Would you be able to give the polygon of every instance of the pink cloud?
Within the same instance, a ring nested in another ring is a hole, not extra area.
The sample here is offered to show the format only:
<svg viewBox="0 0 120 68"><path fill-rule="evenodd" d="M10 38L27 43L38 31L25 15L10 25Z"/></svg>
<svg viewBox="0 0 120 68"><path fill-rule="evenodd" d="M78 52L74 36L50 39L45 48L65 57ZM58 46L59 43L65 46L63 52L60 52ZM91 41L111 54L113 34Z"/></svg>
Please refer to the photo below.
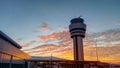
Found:
<svg viewBox="0 0 120 68"><path fill-rule="evenodd" d="M35 43L37 42L34 40L32 41L31 41L22 45L23 48L26 48L30 46Z"/></svg>
<svg viewBox="0 0 120 68"><path fill-rule="evenodd" d="M55 32L51 34L47 35L39 36L39 41L42 42L54 41L58 41L57 40L62 42L69 39L70 41L70 36L68 30L64 30L66 31L59 32Z"/></svg>
<svg viewBox="0 0 120 68"><path fill-rule="evenodd" d="M98 53L101 59L99 60L103 60L105 58L116 57L120 57L120 52L119 54L120 48L120 43L118 43L120 40L120 36L119 38L120 32L119 30L109 30L104 32L92 34L87 34L85 39L84 40L84 51L85 59L88 60L96 60L96 51L95 47L93 47L96 43L98 47L99 45L98 49ZM73 45L71 37L70 39L69 31L67 30L65 30L61 32L55 32L51 34L48 35L38 36L39 40L37 41L41 42L45 42L44 43L51 41L58 41L59 39L59 45L51 44L41 45L37 47L31 48L33 49L26 50L26 52L33 56L50 56L52 52L53 54L53 56L58 57L73 59ZM102 44L102 47L100 44L97 43L100 43L102 41L106 42ZM96 39L98 39L97 41L93 41ZM105 47L103 47L104 44ZM115 42L118 41L117 43ZM112 37L113 36L115 37ZM108 44L105 44L106 43Z"/></svg>

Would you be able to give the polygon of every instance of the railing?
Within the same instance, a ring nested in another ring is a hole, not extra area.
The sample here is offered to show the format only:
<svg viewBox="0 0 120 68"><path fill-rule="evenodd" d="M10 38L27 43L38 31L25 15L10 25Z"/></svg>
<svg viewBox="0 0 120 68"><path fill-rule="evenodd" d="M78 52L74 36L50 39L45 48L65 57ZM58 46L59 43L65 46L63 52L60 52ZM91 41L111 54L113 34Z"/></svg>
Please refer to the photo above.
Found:
<svg viewBox="0 0 120 68"><path fill-rule="evenodd" d="M6 53L0 52L0 68L27 68L27 64L25 60L19 57L11 55Z"/></svg>
<svg viewBox="0 0 120 68"><path fill-rule="evenodd" d="M31 66L30 68L109 68L109 64L96 61L53 61L55 60L51 61L37 60L33 60L31 61L32 60L29 61Z"/></svg>

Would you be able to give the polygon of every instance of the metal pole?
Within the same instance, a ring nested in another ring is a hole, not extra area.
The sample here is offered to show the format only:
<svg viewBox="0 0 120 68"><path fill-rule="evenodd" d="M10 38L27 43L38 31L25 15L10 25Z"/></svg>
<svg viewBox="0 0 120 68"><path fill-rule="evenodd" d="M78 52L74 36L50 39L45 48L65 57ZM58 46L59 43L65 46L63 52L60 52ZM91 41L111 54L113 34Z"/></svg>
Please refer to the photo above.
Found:
<svg viewBox="0 0 120 68"><path fill-rule="evenodd" d="M51 68L52 68L52 52L51 54Z"/></svg>
<svg viewBox="0 0 120 68"><path fill-rule="evenodd" d="M96 57L98 62L98 49L97 49L97 44L95 43L95 48L96 48ZM95 41L96 42L96 41Z"/></svg>
<svg viewBox="0 0 120 68"><path fill-rule="evenodd" d="M30 63L32 62L28 61L27 63L27 67L30 68Z"/></svg>
<svg viewBox="0 0 120 68"><path fill-rule="evenodd" d="M13 56L11 56L9 66L9 68L13 68L12 67Z"/></svg>

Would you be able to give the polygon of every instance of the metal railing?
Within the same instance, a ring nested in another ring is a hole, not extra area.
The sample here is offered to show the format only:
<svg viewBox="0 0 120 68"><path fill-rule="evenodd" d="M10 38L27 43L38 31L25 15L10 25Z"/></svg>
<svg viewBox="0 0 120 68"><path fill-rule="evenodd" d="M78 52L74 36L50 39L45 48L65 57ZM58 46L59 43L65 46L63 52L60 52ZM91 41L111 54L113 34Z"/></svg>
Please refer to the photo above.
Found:
<svg viewBox="0 0 120 68"><path fill-rule="evenodd" d="M22 58L5 53L1 52L0 53L0 68L27 68L27 64L26 60L25 60Z"/></svg>
<svg viewBox="0 0 120 68"><path fill-rule="evenodd" d="M55 60L51 61L39 60L29 60L31 66L29 67L32 68L109 68L109 64L101 62L95 61L53 61Z"/></svg>

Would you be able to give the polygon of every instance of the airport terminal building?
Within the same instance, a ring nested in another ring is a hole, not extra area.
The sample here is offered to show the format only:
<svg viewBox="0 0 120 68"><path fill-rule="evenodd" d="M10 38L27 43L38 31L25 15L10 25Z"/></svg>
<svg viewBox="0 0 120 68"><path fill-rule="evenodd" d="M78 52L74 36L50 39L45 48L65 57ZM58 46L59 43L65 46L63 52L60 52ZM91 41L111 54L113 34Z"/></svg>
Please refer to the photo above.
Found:
<svg viewBox="0 0 120 68"><path fill-rule="evenodd" d="M27 59L28 59L32 58L27 54L20 50L22 47L9 37L1 31L0 32L0 68L27 68L28 64L27 63Z"/></svg>

